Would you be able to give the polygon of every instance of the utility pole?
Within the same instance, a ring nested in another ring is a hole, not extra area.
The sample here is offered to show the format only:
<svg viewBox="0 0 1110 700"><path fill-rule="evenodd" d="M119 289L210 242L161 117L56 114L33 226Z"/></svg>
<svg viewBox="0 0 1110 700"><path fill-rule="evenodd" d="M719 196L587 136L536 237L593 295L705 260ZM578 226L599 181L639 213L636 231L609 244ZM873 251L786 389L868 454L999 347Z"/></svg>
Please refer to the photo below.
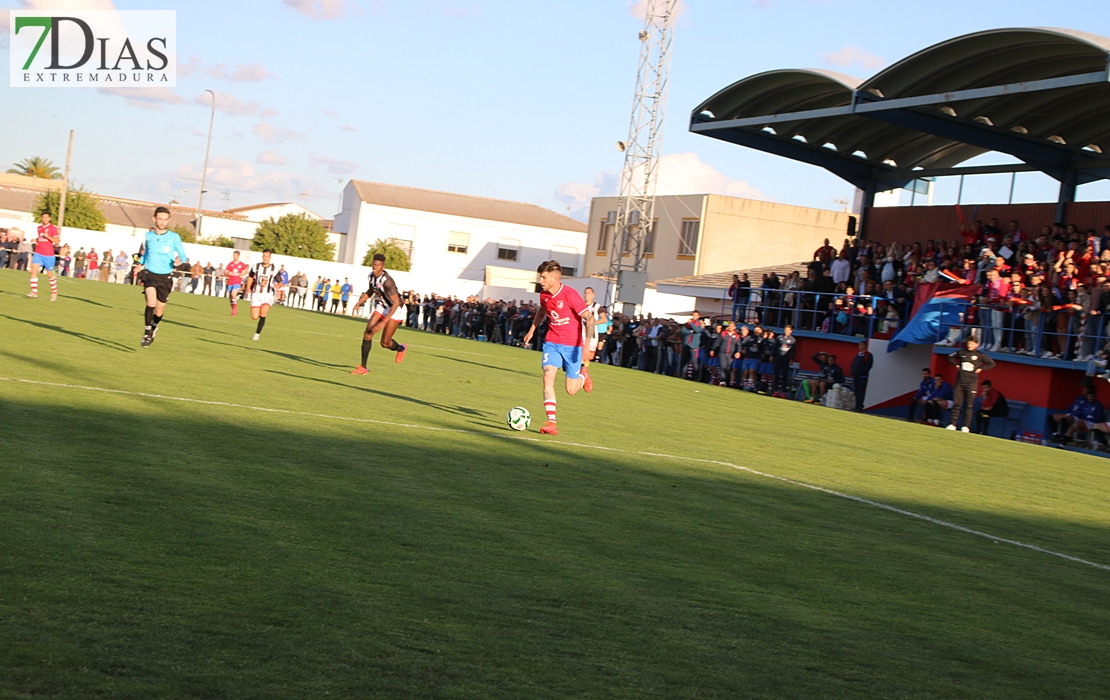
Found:
<svg viewBox="0 0 1110 700"><path fill-rule="evenodd" d="M210 122L203 168L200 189L196 211L196 237L199 242L201 238L202 210L203 198L205 191L205 185L214 120L216 97L214 91L210 90L204 90L212 95L212 104Z"/></svg>
<svg viewBox="0 0 1110 700"><path fill-rule="evenodd" d="M617 142L625 156L617 211L609 213L606 223L613 225L610 274L616 281L614 303L620 302L625 315L632 315L643 302L647 278L646 244L651 235L654 219L654 209L661 136L664 117L673 31L677 0L646 0L645 24L639 35L641 46L634 100L627 142ZM608 226L604 226L600 235L605 235Z"/></svg>
<svg viewBox="0 0 1110 700"><path fill-rule="evenodd" d="M59 212L57 226L60 231L64 223L66 201L68 192L70 169L74 137L74 130L70 131L65 167L59 205Z"/></svg>

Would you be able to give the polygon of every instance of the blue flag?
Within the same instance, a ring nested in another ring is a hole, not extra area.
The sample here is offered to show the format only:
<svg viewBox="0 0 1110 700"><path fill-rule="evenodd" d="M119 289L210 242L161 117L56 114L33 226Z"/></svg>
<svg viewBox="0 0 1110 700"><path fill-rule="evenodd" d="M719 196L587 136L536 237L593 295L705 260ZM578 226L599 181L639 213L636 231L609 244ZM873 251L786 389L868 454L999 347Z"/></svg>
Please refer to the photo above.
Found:
<svg viewBox="0 0 1110 700"><path fill-rule="evenodd" d="M963 320L962 314L966 311L970 300L964 294L950 296L935 296L927 301L916 313L898 332L887 346L887 352L893 352L908 344L934 344L944 339L952 326L961 324Z"/></svg>

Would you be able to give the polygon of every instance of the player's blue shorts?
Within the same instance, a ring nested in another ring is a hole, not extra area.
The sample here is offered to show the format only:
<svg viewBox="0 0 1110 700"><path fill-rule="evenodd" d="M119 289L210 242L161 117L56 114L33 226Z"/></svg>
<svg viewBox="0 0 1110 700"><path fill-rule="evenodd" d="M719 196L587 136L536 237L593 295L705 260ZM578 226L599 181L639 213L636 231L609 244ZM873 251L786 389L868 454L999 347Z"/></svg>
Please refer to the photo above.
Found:
<svg viewBox="0 0 1110 700"><path fill-rule="evenodd" d="M43 270L54 271L56 259L55 256L44 256L34 252L32 259L32 263L40 266Z"/></svg>
<svg viewBox="0 0 1110 700"><path fill-rule="evenodd" d="M753 359L747 358L743 360L743 371L758 371L760 363L758 359Z"/></svg>
<svg viewBox="0 0 1110 700"><path fill-rule="evenodd" d="M774 374L774 367L773 363L767 362L760 362L759 372L760 374L769 375Z"/></svg>
<svg viewBox="0 0 1110 700"><path fill-rule="evenodd" d="M553 367L564 370L568 379L578 379L581 375L582 353L583 348L579 346L572 346L545 342L542 347L543 358L541 363L542 367Z"/></svg>
<svg viewBox="0 0 1110 700"><path fill-rule="evenodd" d="M741 369L743 365L744 361L740 358L734 358L731 363L731 368L735 370L737 369Z"/></svg>
<svg viewBox="0 0 1110 700"><path fill-rule="evenodd" d="M709 357L705 364L709 367L716 368L720 368L720 361L718 356L712 356L714 357Z"/></svg>
<svg viewBox="0 0 1110 700"><path fill-rule="evenodd" d="M229 294L234 291L241 289L242 284L231 284L227 286L227 291Z"/></svg>

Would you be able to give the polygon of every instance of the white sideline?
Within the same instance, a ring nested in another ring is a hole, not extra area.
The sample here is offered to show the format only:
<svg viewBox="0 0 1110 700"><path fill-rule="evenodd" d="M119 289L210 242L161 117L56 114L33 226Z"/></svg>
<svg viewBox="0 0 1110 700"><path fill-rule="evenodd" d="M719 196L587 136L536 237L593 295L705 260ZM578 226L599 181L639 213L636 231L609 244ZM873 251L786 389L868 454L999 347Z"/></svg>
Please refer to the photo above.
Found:
<svg viewBox="0 0 1110 700"><path fill-rule="evenodd" d="M588 449L722 466L770 479L835 496L969 534L1060 558L1110 572L1110 566L1094 562L1019 541L997 536L865 498L848 494L824 487L760 471L747 467L726 462L678 455L673 455L562 441L555 442L525 436L492 433L474 430L449 428L297 411L267 407L251 406L227 402L168 396L150 393L5 377L0 377L0 381L99 392L206 405L219 406L274 413L433 431L459 433L501 439L521 440Z"/></svg>

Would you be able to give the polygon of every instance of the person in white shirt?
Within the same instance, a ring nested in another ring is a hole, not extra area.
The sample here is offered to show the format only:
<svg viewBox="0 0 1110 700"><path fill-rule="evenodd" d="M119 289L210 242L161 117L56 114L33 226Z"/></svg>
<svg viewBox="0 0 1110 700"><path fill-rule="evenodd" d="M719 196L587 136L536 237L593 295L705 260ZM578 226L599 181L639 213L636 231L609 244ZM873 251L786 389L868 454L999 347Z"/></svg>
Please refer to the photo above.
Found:
<svg viewBox="0 0 1110 700"><path fill-rule="evenodd" d="M830 271L835 284L848 283L851 275L851 264L847 256L847 251L842 251L841 256L832 263Z"/></svg>

